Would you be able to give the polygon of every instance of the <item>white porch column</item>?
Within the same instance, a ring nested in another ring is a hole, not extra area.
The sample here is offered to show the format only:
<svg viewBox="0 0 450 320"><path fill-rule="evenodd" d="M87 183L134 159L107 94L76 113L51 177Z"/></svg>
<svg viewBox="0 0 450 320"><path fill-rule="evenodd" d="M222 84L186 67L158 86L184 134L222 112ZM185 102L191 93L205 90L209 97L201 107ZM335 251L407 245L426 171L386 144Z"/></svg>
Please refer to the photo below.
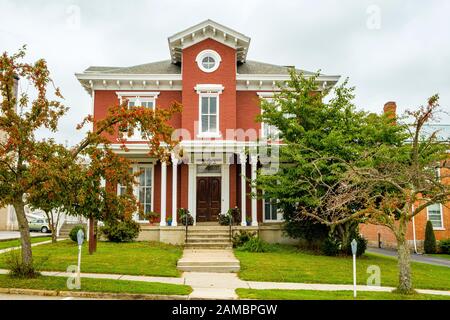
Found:
<svg viewBox="0 0 450 320"><path fill-rule="evenodd" d="M177 226L177 209L178 211L177 204L177 184L178 180L177 176L178 170L178 159L173 153L171 157L172 163L172 214L172 226Z"/></svg>
<svg viewBox="0 0 450 320"><path fill-rule="evenodd" d="M230 189L229 178L230 176L229 165L227 162L226 164L222 164L222 187L221 185L222 192L222 196L221 213L225 214L229 211L230 197Z"/></svg>
<svg viewBox="0 0 450 320"><path fill-rule="evenodd" d="M165 162L161 162L161 211L160 209L161 219L160 226L166 226L166 212L167 208L166 203L167 203L166 198L167 192L167 163Z"/></svg>
<svg viewBox="0 0 450 320"><path fill-rule="evenodd" d="M252 155L251 157L250 155L251 170L252 190L251 189L252 195L251 203L252 217L252 226L258 226L257 215L257 190L255 184L257 177L257 168L258 156L254 155Z"/></svg>
<svg viewBox="0 0 450 320"><path fill-rule="evenodd" d="M242 219L241 224L242 226L246 226L246 159L247 157L245 153L241 153L240 155L241 173L241 214L242 216L241 221Z"/></svg>
<svg viewBox="0 0 450 320"><path fill-rule="evenodd" d="M194 220L194 224L196 224L196 165L194 164L189 164L188 185L188 209Z"/></svg>

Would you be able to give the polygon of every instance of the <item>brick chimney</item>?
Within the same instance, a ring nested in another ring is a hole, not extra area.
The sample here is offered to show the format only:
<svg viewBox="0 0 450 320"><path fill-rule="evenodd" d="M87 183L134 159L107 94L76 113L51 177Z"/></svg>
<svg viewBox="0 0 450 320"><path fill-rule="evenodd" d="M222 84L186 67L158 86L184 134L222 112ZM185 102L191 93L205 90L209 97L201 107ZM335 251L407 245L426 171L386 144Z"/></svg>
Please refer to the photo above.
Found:
<svg viewBox="0 0 450 320"><path fill-rule="evenodd" d="M397 107L396 102L390 101L391 102L387 102L384 106L384 113L388 115L391 118L395 118L396 116Z"/></svg>

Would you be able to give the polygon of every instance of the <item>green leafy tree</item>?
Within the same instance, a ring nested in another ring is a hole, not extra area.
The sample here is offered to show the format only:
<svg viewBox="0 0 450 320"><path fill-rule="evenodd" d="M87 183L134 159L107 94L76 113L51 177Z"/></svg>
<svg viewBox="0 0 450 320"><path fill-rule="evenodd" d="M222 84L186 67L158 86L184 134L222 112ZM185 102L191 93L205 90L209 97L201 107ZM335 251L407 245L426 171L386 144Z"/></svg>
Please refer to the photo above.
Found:
<svg viewBox="0 0 450 320"><path fill-rule="evenodd" d="M264 197L279 200L278 205L282 208L286 222L286 230L292 237L301 237L308 240L327 237L326 233L345 246L365 215L357 212L362 204L358 199L350 199L345 205L333 210L333 206L322 201L324 197L334 193L341 176L347 171L347 162L359 163L367 151L376 147L378 143L387 140L398 141L399 137L395 136L397 129L387 124L388 119L356 110L353 104L353 88L349 88L346 82L332 90L319 91L317 85L317 76L307 77L292 71L291 79L271 101L261 100L262 115L258 118L267 125L277 128L277 136L284 143L280 148L279 171L273 175L258 174L257 186L264 191Z"/></svg>

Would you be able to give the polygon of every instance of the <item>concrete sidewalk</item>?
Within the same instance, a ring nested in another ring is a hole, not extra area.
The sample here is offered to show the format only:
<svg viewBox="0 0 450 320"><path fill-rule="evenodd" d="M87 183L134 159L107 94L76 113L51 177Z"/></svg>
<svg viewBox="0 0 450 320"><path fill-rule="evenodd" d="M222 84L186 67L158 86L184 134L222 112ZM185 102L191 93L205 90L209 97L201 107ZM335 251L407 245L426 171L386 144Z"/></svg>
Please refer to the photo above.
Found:
<svg viewBox="0 0 450 320"><path fill-rule="evenodd" d="M450 267L450 260L448 259L428 256L423 254L411 254L411 260L415 262L419 262L433 265L440 266ZM393 257L397 258L397 251L392 249L378 248L367 248L367 252Z"/></svg>
<svg viewBox="0 0 450 320"><path fill-rule="evenodd" d="M20 232L16 231L0 231L0 241L14 240L20 238ZM30 236L33 237L42 237L51 236L51 234L46 234L38 232L30 232Z"/></svg>
<svg viewBox="0 0 450 320"><path fill-rule="evenodd" d="M193 291L188 299L215 299L228 300L239 299L234 290L240 288L263 290L268 289L293 290L339 291L353 291L353 285L329 284L284 283L274 282L262 282L246 281L239 279L237 275L233 273L212 273L184 272L181 278L159 277L125 275L81 273L81 278L107 279L152 282L188 285L192 287ZM389 292L393 290L393 287L386 287L364 286L357 286L358 291L381 292ZM450 296L450 291L443 291L418 289L418 293ZM74 274L63 272L41 272L45 276L68 277ZM8 270L0 270L0 274L7 274Z"/></svg>

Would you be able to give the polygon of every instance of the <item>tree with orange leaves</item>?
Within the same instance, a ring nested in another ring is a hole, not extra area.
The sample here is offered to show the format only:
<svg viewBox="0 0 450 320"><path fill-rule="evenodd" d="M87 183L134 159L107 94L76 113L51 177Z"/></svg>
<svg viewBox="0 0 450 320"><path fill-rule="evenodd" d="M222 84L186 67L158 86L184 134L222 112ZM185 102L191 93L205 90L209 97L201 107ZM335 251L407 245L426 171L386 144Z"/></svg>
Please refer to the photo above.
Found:
<svg viewBox="0 0 450 320"><path fill-rule="evenodd" d="M130 201L114 197L115 192L106 188L99 189L99 181L105 179L113 183L120 180L132 183L132 174L118 175L114 172L123 172L116 169L125 167L126 163L110 151L107 136L119 130L119 138L124 149L127 136L122 131L129 128L128 136L133 135L133 128L140 127L143 136L148 143L151 156L166 159L176 142L171 139L173 128L167 124L172 115L182 109L176 101L167 109L159 109L155 111L140 106L128 108L127 101L118 106L111 106L106 117L94 123L94 127L79 144L63 156L57 150L63 147L49 141L37 139L35 135L37 130L44 128L56 134L58 126L58 121L68 110L62 103L63 98L59 89L54 86L46 61L42 59L32 64L24 62L25 47L11 56L5 53L0 56L0 91L2 99L1 103L0 130L4 136L0 141L0 206L12 205L15 210L21 236L22 254L22 263L25 277L35 275L28 224L25 209L34 192L40 188L51 189L54 183L61 187L58 181L54 179L55 175L49 173L59 167L61 171L54 171L61 177L67 174L66 168L78 168L78 178L75 170L74 176L66 181L73 186L80 181L86 185L86 190L98 194L98 190L102 190L105 207L98 209L104 213L110 211L112 205L127 207L122 212L131 211ZM23 81L27 81L37 97L33 101L26 92L15 95L15 83L17 77ZM67 202L79 207L83 199L79 191L76 197L70 197ZM77 128L94 121L93 116L88 116ZM53 99L48 99L49 91L56 97ZM72 188L68 188L73 193L78 191ZM86 198L89 192L84 192ZM87 158L88 165L84 164ZM94 201L90 204L95 207Z"/></svg>

